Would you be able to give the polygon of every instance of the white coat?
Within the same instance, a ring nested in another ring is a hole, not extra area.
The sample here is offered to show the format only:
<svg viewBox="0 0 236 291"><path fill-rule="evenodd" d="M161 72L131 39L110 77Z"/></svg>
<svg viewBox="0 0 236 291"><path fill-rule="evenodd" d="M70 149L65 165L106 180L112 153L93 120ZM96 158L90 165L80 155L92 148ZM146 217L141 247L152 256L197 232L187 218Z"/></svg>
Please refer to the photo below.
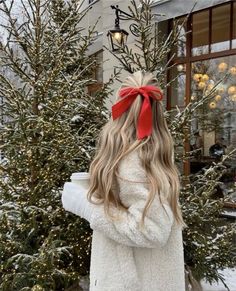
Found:
<svg viewBox="0 0 236 291"><path fill-rule="evenodd" d="M141 165L141 162L136 151L134 151L121 160L118 167L117 185L116 186L119 191L120 199L128 208L127 212L112 208L112 212L115 214L119 212L121 218L117 221L112 221L106 216L102 205L94 205L90 220L90 224L93 231L90 273L90 291L185 291L184 262L182 228L176 222L170 207L166 200L164 204L167 214L161 206L159 198L157 194L145 218L144 230L139 228L139 224L148 193L148 185L144 170Z"/></svg>

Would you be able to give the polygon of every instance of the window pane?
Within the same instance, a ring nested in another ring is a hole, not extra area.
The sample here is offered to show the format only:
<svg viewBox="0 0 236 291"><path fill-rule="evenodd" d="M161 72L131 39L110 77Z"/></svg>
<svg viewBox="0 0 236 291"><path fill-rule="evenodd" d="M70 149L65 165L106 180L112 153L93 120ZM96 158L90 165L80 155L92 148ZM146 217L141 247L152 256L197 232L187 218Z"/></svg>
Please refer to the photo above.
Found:
<svg viewBox="0 0 236 291"><path fill-rule="evenodd" d="M158 43L162 43L168 36L169 32L168 31L168 20L164 20L166 21L161 21L157 23L155 23L158 33Z"/></svg>
<svg viewBox="0 0 236 291"><path fill-rule="evenodd" d="M96 61L95 74L95 78L97 81L102 83L103 81L103 51L99 51L101 52L96 53L96 57L95 55Z"/></svg>
<svg viewBox="0 0 236 291"><path fill-rule="evenodd" d="M191 119L191 149L196 150L191 159L190 164L192 173L196 172L209 165L213 162L221 159L223 155L228 153L236 148L236 128L235 124L236 120L236 55L222 58L196 62L192 64L192 100L197 100L202 99L204 95L209 93L216 84L216 90L212 93L212 97L195 110ZM231 159L227 160L227 173L222 176L222 193L226 196L233 194L236 170L236 155ZM224 76L228 73L227 77Z"/></svg>
<svg viewBox="0 0 236 291"><path fill-rule="evenodd" d="M92 96L95 96L97 92L101 90L102 89L103 79L103 50L99 51L93 55L91 55L91 61L95 61L94 68L92 74L92 78L98 82L88 85L87 90L88 88L88 94Z"/></svg>
<svg viewBox="0 0 236 291"><path fill-rule="evenodd" d="M235 48L236 48L236 3L234 3L233 8L233 34L232 47Z"/></svg>
<svg viewBox="0 0 236 291"><path fill-rule="evenodd" d="M187 33L186 22L187 21L186 17L180 17L182 18L175 19L171 21L172 28L176 33L178 35L177 44L172 46L172 48L171 53L175 55L175 59L177 57L185 57L186 55L186 31ZM166 31L167 21L163 21L158 23L159 41L160 44L165 42L168 36L168 34Z"/></svg>
<svg viewBox="0 0 236 291"><path fill-rule="evenodd" d="M184 104L185 100L184 101L185 93L186 76L185 69L185 64L179 64L171 69L170 80L172 80L171 87L171 96L169 96L170 100L170 103L172 108L176 106L176 105L181 107L185 105Z"/></svg>
<svg viewBox="0 0 236 291"><path fill-rule="evenodd" d="M192 51L192 55L198 55L205 54L209 52L209 12L208 10L198 13L194 13L192 17L192 47L193 47Z"/></svg>
<svg viewBox="0 0 236 291"><path fill-rule="evenodd" d="M179 64L177 65L171 69L170 74L171 85L170 94L171 95L167 97L171 99L170 100L171 111L173 115L173 117L176 116L177 112L176 105L180 111L184 110L185 100L185 96L186 76L186 65L184 64ZM175 153L181 157L183 152L183 146L185 146L181 143L175 147ZM177 161L177 166L181 174L182 173L183 174L184 165L183 164L183 160L181 159L178 163Z"/></svg>
<svg viewBox="0 0 236 291"><path fill-rule="evenodd" d="M178 57L182 57L186 56L186 32L187 30L186 25L186 21L185 17L181 17L183 18L180 18L175 21L175 25L177 25L177 30L179 34L179 36L177 44L177 55Z"/></svg>
<svg viewBox="0 0 236 291"><path fill-rule="evenodd" d="M230 5L223 5L212 9L212 40L211 51L214 52L229 49L230 43L229 38L230 40Z"/></svg>

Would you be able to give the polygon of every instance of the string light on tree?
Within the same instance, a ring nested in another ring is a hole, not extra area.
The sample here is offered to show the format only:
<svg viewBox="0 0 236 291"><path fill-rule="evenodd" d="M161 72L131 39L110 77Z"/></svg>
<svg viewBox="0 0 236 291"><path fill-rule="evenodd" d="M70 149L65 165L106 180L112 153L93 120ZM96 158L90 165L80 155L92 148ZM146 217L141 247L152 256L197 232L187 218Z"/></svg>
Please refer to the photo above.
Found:
<svg viewBox="0 0 236 291"><path fill-rule="evenodd" d="M229 95L236 94L236 86L230 86L228 89L228 93Z"/></svg>
<svg viewBox="0 0 236 291"><path fill-rule="evenodd" d="M222 86L220 86L217 90L217 91L219 94L223 94L225 92L225 88Z"/></svg>
<svg viewBox="0 0 236 291"><path fill-rule="evenodd" d="M221 62L218 66L218 71L221 72L225 72L227 70L228 66L228 64L224 62Z"/></svg>
<svg viewBox="0 0 236 291"><path fill-rule="evenodd" d="M229 69L231 70L229 70L232 75L236 75L236 66L234 66Z"/></svg>
<svg viewBox="0 0 236 291"><path fill-rule="evenodd" d="M198 84L198 88L200 89L204 89L206 87L206 83L202 81L201 80Z"/></svg>
<svg viewBox="0 0 236 291"><path fill-rule="evenodd" d="M34 285L31 290L34 291L44 291L45 290L42 286L38 285Z"/></svg>
<svg viewBox="0 0 236 291"><path fill-rule="evenodd" d="M211 83L207 85L207 89L210 91L214 88L214 84Z"/></svg>
<svg viewBox="0 0 236 291"><path fill-rule="evenodd" d="M207 74L203 74L201 78L202 81L207 82L209 80L209 76Z"/></svg>
<svg viewBox="0 0 236 291"><path fill-rule="evenodd" d="M215 85L215 81L211 79L209 80L209 84Z"/></svg>
<svg viewBox="0 0 236 291"><path fill-rule="evenodd" d="M185 68L183 64L179 64L177 67L177 71L180 72L186 71L185 70Z"/></svg>
<svg viewBox="0 0 236 291"><path fill-rule="evenodd" d="M230 99L235 102L236 100L236 94L234 94L230 96Z"/></svg>
<svg viewBox="0 0 236 291"><path fill-rule="evenodd" d="M217 106L216 102L213 101L209 103L209 107L212 109L215 109Z"/></svg>
<svg viewBox="0 0 236 291"><path fill-rule="evenodd" d="M218 103L222 98L222 96L218 94L218 95L215 96L215 99Z"/></svg>
<svg viewBox="0 0 236 291"><path fill-rule="evenodd" d="M196 75L195 73L193 77L194 81L199 82L201 78L201 74L196 73Z"/></svg>
<svg viewBox="0 0 236 291"><path fill-rule="evenodd" d="M1 146L7 160L3 175L9 177L7 182L0 179L0 191L1 195L0 212L6 217L0 221L0 290L59 290L63 290L83 275L88 273L89 266L91 241L91 230L84 220L63 210L61 200L61 189L64 182L69 180L71 173L78 171L87 171L95 150L95 140L107 119L108 114L105 105L105 101L111 91L112 78L92 96L86 93L87 87L95 82L93 76L95 60L87 55L87 51L94 41L95 27L88 31L79 23L87 11L79 13L80 1L69 0L35 1L12 1L13 10L22 9L25 17L23 23L16 18L4 0L0 5L2 16L9 20L9 28L0 26L7 43L0 41L0 85L2 97L6 100L15 100L4 105L4 115L11 116L11 120L6 120L6 126L0 128L4 140ZM76 124L71 121L76 114L85 117ZM9 55L9 49L14 41L14 48ZM17 31L17 39L14 35L12 31ZM23 47L21 40L27 40ZM70 279L72 271L74 279ZM83 144L83 150L78 145ZM81 248L77 248L78 242Z"/></svg>

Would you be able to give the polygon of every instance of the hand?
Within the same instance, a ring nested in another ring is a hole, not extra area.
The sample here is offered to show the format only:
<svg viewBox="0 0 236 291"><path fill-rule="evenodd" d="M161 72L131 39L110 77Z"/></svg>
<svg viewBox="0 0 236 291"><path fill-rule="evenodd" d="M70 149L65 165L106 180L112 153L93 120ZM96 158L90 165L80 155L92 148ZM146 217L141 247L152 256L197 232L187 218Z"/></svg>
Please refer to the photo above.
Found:
<svg viewBox="0 0 236 291"><path fill-rule="evenodd" d="M90 221L93 210L93 206L87 199L87 191L83 189L81 189L78 185L74 184L76 183L66 182L63 189L62 196L62 204L65 210L66 210L82 217L89 221Z"/></svg>

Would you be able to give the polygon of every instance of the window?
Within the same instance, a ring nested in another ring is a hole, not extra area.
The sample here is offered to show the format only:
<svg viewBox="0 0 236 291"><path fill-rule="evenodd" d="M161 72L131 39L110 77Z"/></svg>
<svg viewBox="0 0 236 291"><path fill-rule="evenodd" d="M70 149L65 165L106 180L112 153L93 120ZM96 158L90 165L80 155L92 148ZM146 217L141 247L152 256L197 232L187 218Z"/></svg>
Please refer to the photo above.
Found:
<svg viewBox="0 0 236 291"><path fill-rule="evenodd" d="M198 55L205 54L209 52L209 11L207 10L202 12L193 14L192 21L192 55Z"/></svg>
<svg viewBox="0 0 236 291"><path fill-rule="evenodd" d="M179 57L185 57L186 55L186 36L187 30L186 19L185 17L181 17L174 21L175 28L176 27L178 32L180 32L179 39L178 37L178 42L174 52Z"/></svg>
<svg viewBox="0 0 236 291"><path fill-rule="evenodd" d="M211 52L213 52L225 50L230 48L230 5L221 5L221 6L213 8L212 11L212 31L211 36L212 34L211 45Z"/></svg>
<svg viewBox="0 0 236 291"><path fill-rule="evenodd" d="M208 94L211 89L218 84L215 91L210 97L208 101L200 106L193 114L191 120L191 129L189 143L186 147L196 151L189 161L189 167L182 168L186 175L200 171L203 167L211 165L212 162L220 160L224 154L226 154L236 148L236 40L236 1L231 1L226 3L221 4L199 11L192 13L182 28L177 44L173 51L176 57L171 64L172 66L168 76L167 82L172 81L171 85L167 92L167 99L168 109L174 109L177 105L181 110L192 100L201 100L204 94ZM236 171L236 154L235 156L227 161L227 171L222 177L222 193L226 196L235 193ZM172 28L174 24L181 25L186 17L182 16L165 25Z"/></svg>
<svg viewBox="0 0 236 291"><path fill-rule="evenodd" d="M191 74L192 78L191 83L191 99L198 100L202 98L203 94L206 94L218 83L216 90L209 102L201 106L195 113L195 118L193 118L192 129L192 133L199 132L203 141L201 152L197 158L207 159L208 158L214 160L218 156L210 151L210 147L219 140L223 143L225 153L234 147L236 148L236 126L235 128L236 115L236 55L234 56L228 56L221 58L216 58L203 61L197 61L192 63L192 70ZM221 81L222 78L228 72L230 73ZM192 142L195 147L195 141L194 136Z"/></svg>
<svg viewBox="0 0 236 291"><path fill-rule="evenodd" d="M102 50L95 53L95 54L90 57L95 59L95 64L94 69L92 73L92 78L98 82L92 84L88 86L88 92L90 95L94 95L96 92L100 90L103 84L103 52Z"/></svg>
<svg viewBox="0 0 236 291"><path fill-rule="evenodd" d="M171 109L176 108L177 105L180 109L184 107L185 105L185 98L184 100L185 95L186 75L185 69L185 65L184 64L180 64L176 66L175 66L171 69L170 76L170 80L172 80L172 83L170 89L170 97L169 95L170 101L170 107Z"/></svg>
<svg viewBox="0 0 236 291"><path fill-rule="evenodd" d="M211 52L217 52L231 49L230 48L233 42L235 46L234 38L235 40L235 22L234 17L235 19L236 7L234 2L222 5L221 5L205 10L198 12L193 13L192 18L192 56L207 54Z"/></svg>
<svg viewBox="0 0 236 291"><path fill-rule="evenodd" d="M232 48L236 48L236 1L233 6L233 22L232 37Z"/></svg>
<svg viewBox="0 0 236 291"><path fill-rule="evenodd" d="M95 79L100 83L104 82L103 81L103 51L100 51L95 54L96 64L94 72L94 79Z"/></svg>

